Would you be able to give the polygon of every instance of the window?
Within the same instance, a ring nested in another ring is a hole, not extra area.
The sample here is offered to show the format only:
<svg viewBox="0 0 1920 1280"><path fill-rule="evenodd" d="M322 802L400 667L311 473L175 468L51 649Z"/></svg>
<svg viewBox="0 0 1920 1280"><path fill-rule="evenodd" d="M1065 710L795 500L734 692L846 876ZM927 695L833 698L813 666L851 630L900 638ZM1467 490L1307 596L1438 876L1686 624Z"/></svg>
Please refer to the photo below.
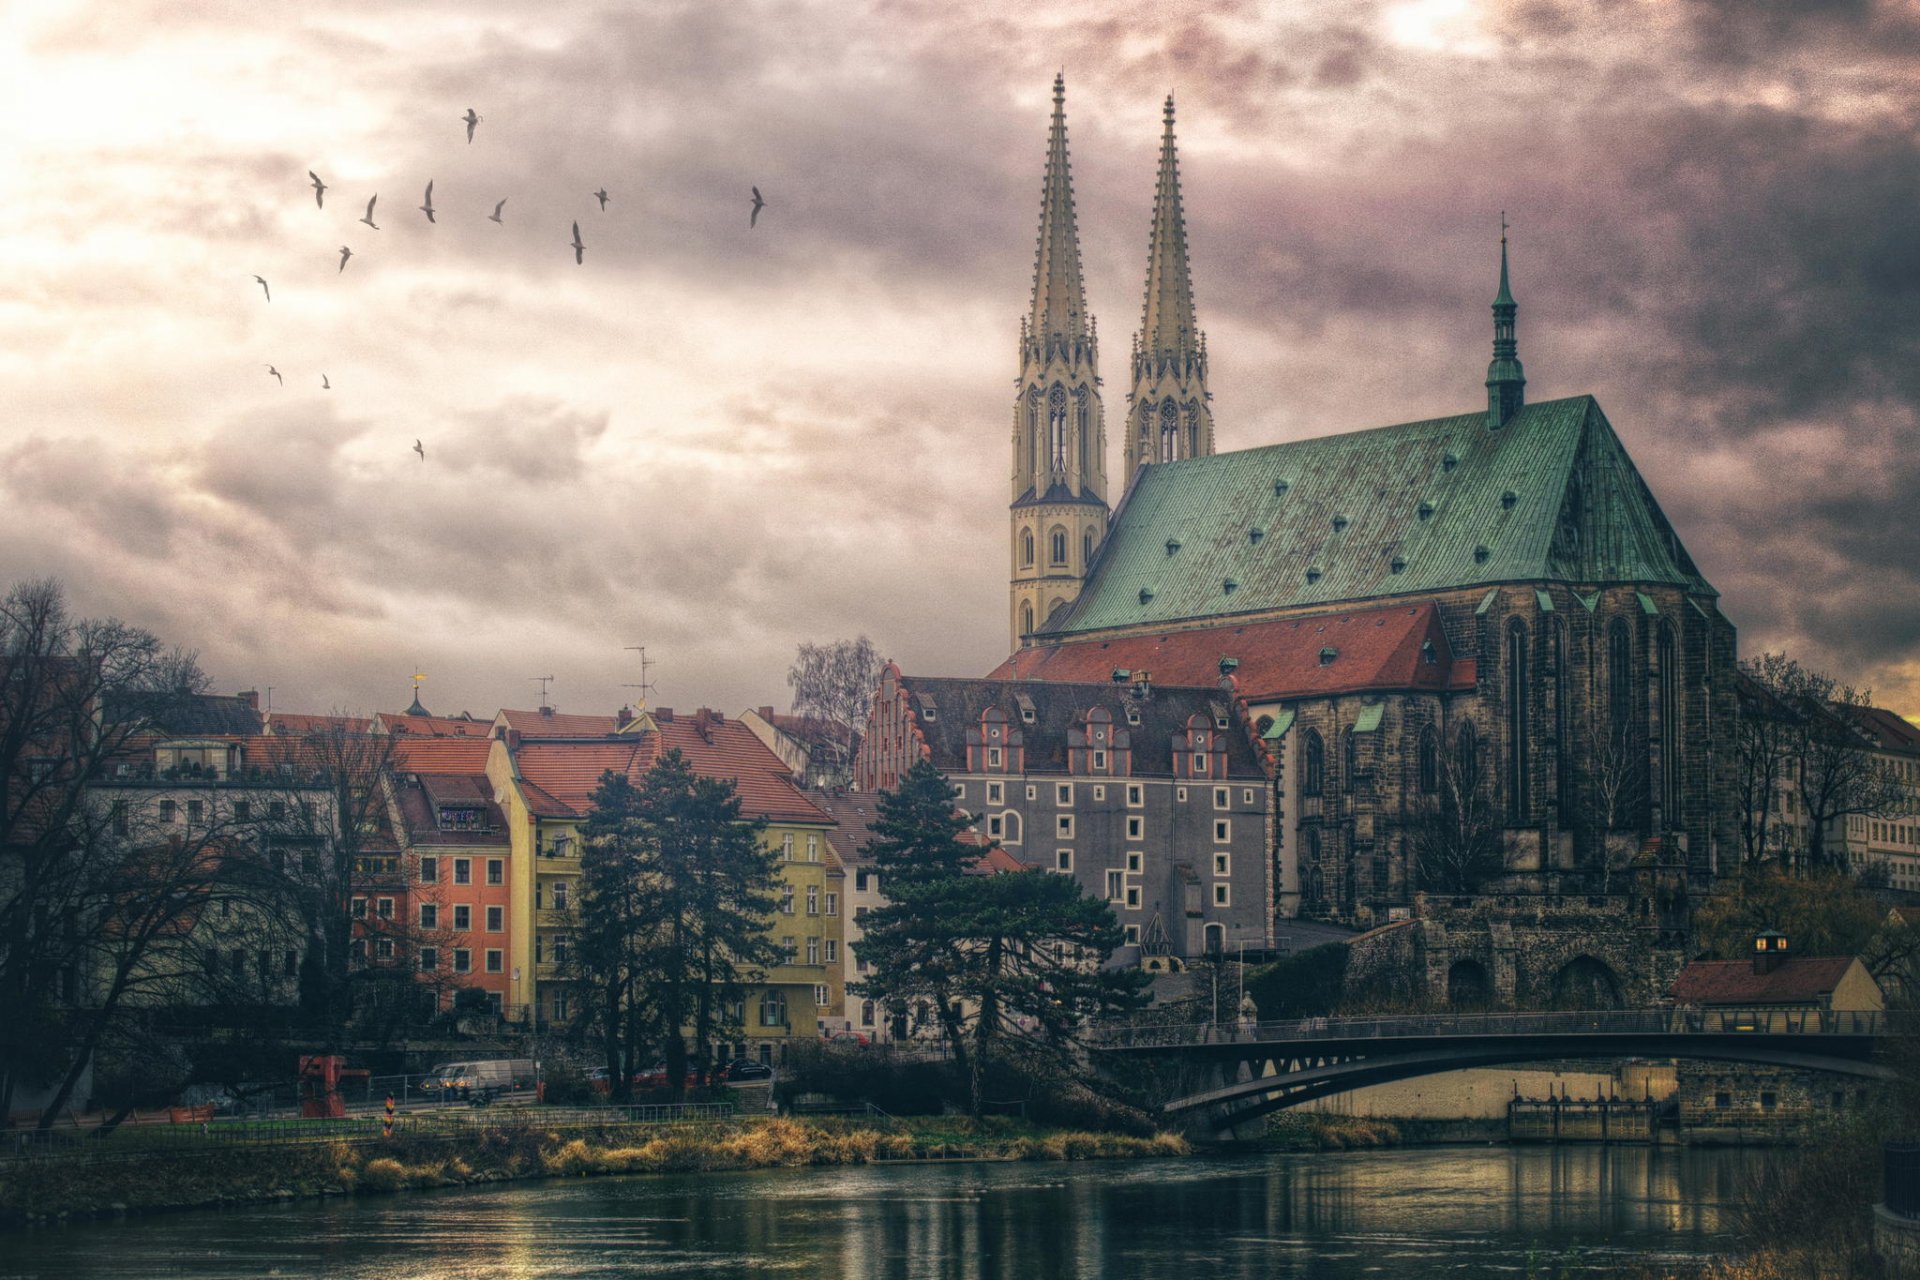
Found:
<svg viewBox="0 0 1920 1280"><path fill-rule="evenodd" d="M187 823L192 824L201 824L204 819L204 803L199 800L189 800L186 805L187 815Z"/></svg>
<svg viewBox="0 0 1920 1280"><path fill-rule="evenodd" d="M566 934L555 934L551 940L551 949L553 961L556 965L563 965L567 963L570 955L570 937Z"/></svg>
<svg viewBox="0 0 1920 1280"><path fill-rule="evenodd" d="M1022 531L1022 566L1031 567L1034 563L1036 550L1034 534L1030 528Z"/></svg>
<svg viewBox="0 0 1920 1280"><path fill-rule="evenodd" d="M1056 804L1062 806L1071 806L1073 802L1073 788L1071 783L1058 783L1056 787Z"/></svg>
<svg viewBox="0 0 1920 1280"><path fill-rule="evenodd" d="M1726 1091L1717 1091L1714 1096L1714 1108L1721 1110L1730 1109L1731 1103L1730 1093Z"/></svg>
<svg viewBox="0 0 1920 1280"><path fill-rule="evenodd" d="M1608 684L1609 706L1612 733L1623 736L1629 731L1632 711L1632 643L1627 625L1623 619L1615 619L1610 626L1608 634Z"/></svg>
<svg viewBox="0 0 1920 1280"><path fill-rule="evenodd" d="M795 937L791 935L783 935L780 940L781 949L785 963L792 964L797 960L798 952L798 945Z"/></svg>
<svg viewBox="0 0 1920 1280"><path fill-rule="evenodd" d="M791 833L782 835L781 848L781 856L783 861L793 861L794 839Z"/></svg>
<svg viewBox="0 0 1920 1280"><path fill-rule="evenodd" d="M170 823L176 820L177 807L176 802L170 799L164 799L159 802L159 818L161 822Z"/></svg>
<svg viewBox="0 0 1920 1280"><path fill-rule="evenodd" d="M1138 945L1140 940L1140 927L1136 924L1129 924L1124 926L1123 935L1123 941L1125 945Z"/></svg>
<svg viewBox="0 0 1920 1280"><path fill-rule="evenodd" d="M568 911L569 899L569 882L562 880L552 882L551 889L551 895L552 909L556 911Z"/></svg>
<svg viewBox="0 0 1920 1280"><path fill-rule="evenodd" d="M504 861L500 859L488 859L487 864L486 881L488 885L498 886L504 883Z"/></svg>
<svg viewBox="0 0 1920 1280"><path fill-rule="evenodd" d="M1126 804L1130 807L1142 807L1144 803L1144 788L1142 784L1128 784L1126 791Z"/></svg>
<svg viewBox="0 0 1920 1280"><path fill-rule="evenodd" d="M834 917L838 915L839 896L838 892L829 891L825 895L825 916Z"/></svg>
<svg viewBox="0 0 1920 1280"><path fill-rule="evenodd" d="M472 883L471 874L471 860L466 858L454 858L453 863L454 872L453 883L457 885L468 885Z"/></svg>
<svg viewBox="0 0 1920 1280"><path fill-rule="evenodd" d="M987 782L986 787L986 802L991 805L1004 804L1004 782Z"/></svg>
<svg viewBox="0 0 1920 1280"><path fill-rule="evenodd" d="M1358 773L1358 747L1357 736L1352 726L1343 730L1341 743L1342 747L1343 788L1346 792L1351 793L1355 790Z"/></svg>
<svg viewBox="0 0 1920 1280"><path fill-rule="evenodd" d="M504 928L504 909L499 906L489 906L485 909L486 931L491 932L502 932Z"/></svg>
<svg viewBox="0 0 1920 1280"><path fill-rule="evenodd" d="M1142 892L1140 886L1130 884L1125 887L1125 907L1130 910L1140 910L1142 902Z"/></svg>
<svg viewBox="0 0 1920 1280"><path fill-rule="evenodd" d="M1218 907L1229 907L1231 903L1231 884L1226 882L1214 883L1213 890L1213 904Z"/></svg>
<svg viewBox="0 0 1920 1280"><path fill-rule="evenodd" d="M1061 566L1067 563L1067 550L1068 544L1066 531L1056 528L1051 535L1051 563L1056 566Z"/></svg>
<svg viewBox="0 0 1920 1280"><path fill-rule="evenodd" d="M382 920L393 920L395 913L395 900L390 897L377 898L375 903L376 915Z"/></svg>
<svg viewBox="0 0 1920 1280"><path fill-rule="evenodd" d="M1773 1091L1761 1091L1760 1096L1760 1106L1765 1111L1771 1111L1777 1108L1777 1094Z"/></svg>
<svg viewBox="0 0 1920 1280"><path fill-rule="evenodd" d="M1025 790L1026 798L1029 802L1037 799L1037 786L1033 784L1029 784Z"/></svg>
<svg viewBox="0 0 1920 1280"><path fill-rule="evenodd" d="M363 919L366 915L366 899L362 897L353 897L350 904L350 917L356 919Z"/></svg>
<svg viewBox="0 0 1920 1280"><path fill-rule="evenodd" d="M1125 856L1125 865L1127 873L1140 874L1143 869L1143 860L1144 856L1142 852L1136 850L1127 852Z"/></svg>
<svg viewBox="0 0 1920 1280"><path fill-rule="evenodd" d="M395 951L393 940L386 938L376 939L375 946L375 955L378 960L390 960L394 957Z"/></svg>
<svg viewBox="0 0 1920 1280"><path fill-rule="evenodd" d="M807 856L806 861L810 863L818 863L820 859L820 853L819 838L817 834L809 834L807 838L806 847Z"/></svg>
<svg viewBox="0 0 1920 1280"><path fill-rule="evenodd" d="M806 914L810 916L818 916L820 904L819 900L820 890L818 886L808 885L806 891Z"/></svg>
<svg viewBox="0 0 1920 1280"><path fill-rule="evenodd" d="M1059 814L1057 818L1057 834L1060 838L1069 839L1074 838L1074 816L1070 814Z"/></svg>
<svg viewBox="0 0 1920 1280"><path fill-rule="evenodd" d="M1223 852L1218 852L1213 855L1213 874L1218 877L1228 877L1231 873L1231 854Z"/></svg>
<svg viewBox="0 0 1920 1280"><path fill-rule="evenodd" d="M458 973L466 973L471 971L471 954L468 949L457 948L452 951L453 970Z"/></svg>
<svg viewBox="0 0 1920 1280"><path fill-rule="evenodd" d="M817 1009L825 1009L830 1003L830 989L825 984L816 984L813 989L814 1002Z"/></svg>
<svg viewBox="0 0 1920 1280"><path fill-rule="evenodd" d="M423 929L436 929L438 925L438 909L436 905L429 903L420 905L418 911L419 927Z"/></svg>
<svg viewBox="0 0 1920 1280"><path fill-rule="evenodd" d="M839 945L837 939L827 938L824 942L824 958L826 963L832 964L837 962Z"/></svg>
<svg viewBox="0 0 1920 1280"><path fill-rule="evenodd" d="M865 869L855 871L855 887L857 892L865 892L869 890L871 873Z"/></svg>
<svg viewBox="0 0 1920 1280"><path fill-rule="evenodd" d="M1183 786L1176 788L1175 796L1176 802L1181 803L1186 803L1188 799L1188 789Z"/></svg>
<svg viewBox="0 0 1920 1280"><path fill-rule="evenodd" d="M419 882L423 884L434 884L438 882L439 859L435 856L422 856L419 860Z"/></svg>
<svg viewBox="0 0 1920 1280"><path fill-rule="evenodd" d="M986 751L988 768L999 768L1003 766L1003 753L1001 748L991 747Z"/></svg>
<svg viewBox="0 0 1920 1280"><path fill-rule="evenodd" d="M864 1000L861 1005L860 1021L862 1026L871 1027L875 1025L875 1002L871 1000Z"/></svg>
<svg viewBox="0 0 1920 1280"><path fill-rule="evenodd" d="M1528 716L1528 636L1525 624L1516 618L1508 621L1506 641L1506 705L1508 748L1507 794L1509 822L1516 824L1525 822L1531 817L1529 752L1530 724Z"/></svg>
<svg viewBox="0 0 1920 1280"><path fill-rule="evenodd" d="M1660 785L1663 809L1663 822L1670 829L1678 826L1681 796L1679 728L1681 716L1679 692L1679 664L1672 625L1664 617L1660 622L1657 637L1657 648L1659 667L1657 688L1660 741Z"/></svg>
<svg viewBox="0 0 1920 1280"><path fill-rule="evenodd" d="M1107 753L1103 750L1094 750L1092 754L1092 768L1097 771L1105 771L1107 767ZM1104 798L1104 788L1096 788L1096 798Z"/></svg>
<svg viewBox="0 0 1920 1280"><path fill-rule="evenodd" d="M1056 870L1063 872L1071 872L1073 868L1073 851L1069 848L1056 849Z"/></svg>
<svg viewBox="0 0 1920 1280"><path fill-rule="evenodd" d="M1323 795L1325 766L1323 741L1317 730L1309 728L1304 736L1302 796L1315 797Z"/></svg>
<svg viewBox="0 0 1920 1280"><path fill-rule="evenodd" d="M1144 821L1143 816L1129 815L1126 821L1126 835L1129 840L1138 840L1143 839Z"/></svg>
<svg viewBox="0 0 1920 1280"><path fill-rule="evenodd" d="M1231 841L1231 819L1215 819L1213 826L1213 838L1216 843L1226 843Z"/></svg>
<svg viewBox="0 0 1920 1280"><path fill-rule="evenodd" d="M268 810L270 820L279 820L285 817L286 807L284 802L276 800L269 802Z"/></svg>
<svg viewBox="0 0 1920 1280"><path fill-rule="evenodd" d="M1418 786L1421 793L1430 795L1438 793L1440 787L1438 734L1430 724L1421 730L1418 748Z"/></svg>
<svg viewBox="0 0 1920 1280"><path fill-rule="evenodd" d="M453 928L460 932L468 932L471 928L471 908L467 905L456 905L453 909Z"/></svg>
<svg viewBox="0 0 1920 1280"><path fill-rule="evenodd" d="M1478 766L1477 735L1472 722L1468 720L1462 722L1458 732L1457 749L1459 784L1463 791L1472 791L1478 788Z"/></svg>
<svg viewBox="0 0 1920 1280"><path fill-rule="evenodd" d="M816 936L809 936L806 940L806 963L810 965L816 965L820 963L820 938Z"/></svg>
<svg viewBox="0 0 1920 1280"><path fill-rule="evenodd" d="M485 952L485 970L489 973L499 973L503 971L503 952L498 949L490 949Z"/></svg>
<svg viewBox="0 0 1920 1280"><path fill-rule="evenodd" d="M1228 787L1215 787L1213 793L1213 808L1222 810L1231 808L1231 793Z"/></svg>
<svg viewBox="0 0 1920 1280"><path fill-rule="evenodd" d="M1124 891L1124 873L1118 870L1107 870L1106 875L1106 897L1111 902L1121 901Z"/></svg>
<svg viewBox="0 0 1920 1280"><path fill-rule="evenodd" d="M786 1022L786 1007L784 993L777 990L770 990L762 994L760 1005L760 1025L768 1027L784 1026Z"/></svg>
<svg viewBox="0 0 1920 1280"><path fill-rule="evenodd" d="M795 890L792 884L784 884L782 889L780 910L782 914L792 916L795 912Z"/></svg>
<svg viewBox="0 0 1920 1280"><path fill-rule="evenodd" d="M436 947L420 947L418 954L419 968L423 971L435 971L438 967L438 952Z"/></svg>
<svg viewBox="0 0 1920 1280"><path fill-rule="evenodd" d="M1004 836L1004 820L1002 815L997 814L988 816L988 835L992 838L998 839Z"/></svg>

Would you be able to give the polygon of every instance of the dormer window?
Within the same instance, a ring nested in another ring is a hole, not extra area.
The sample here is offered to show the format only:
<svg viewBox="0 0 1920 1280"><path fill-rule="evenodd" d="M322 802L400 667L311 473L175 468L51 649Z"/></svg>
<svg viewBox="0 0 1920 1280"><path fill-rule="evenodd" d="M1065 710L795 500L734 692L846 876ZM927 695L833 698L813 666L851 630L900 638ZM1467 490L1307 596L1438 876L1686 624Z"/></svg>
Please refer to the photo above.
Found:
<svg viewBox="0 0 1920 1280"><path fill-rule="evenodd" d="M1437 649L1432 640L1423 641L1420 652L1423 665L1437 665L1438 659Z"/></svg>
<svg viewBox="0 0 1920 1280"><path fill-rule="evenodd" d="M1179 540L1170 538L1166 542L1166 555L1171 556L1177 553L1180 549L1182 545Z"/></svg>
<svg viewBox="0 0 1920 1280"><path fill-rule="evenodd" d="M1319 652L1319 666L1331 666L1338 657L1338 650L1331 646L1325 646Z"/></svg>
<svg viewBox="0 0 1920 1280"><path fill-rule="evenodd" d="M1259 545L1265 537L1265 530L1257 526L1250 529L1248 534L1249 540L1251 545Z"/></svg>
<svg viewBox="0 0 1920 1280"><path fill-rule="evenodd" d="M1429 520L1434 513L1434 505L1428 501L1422 501L1417 508L1417 518L1422 522Z"/></svg>
<svg viewBox="0 0 1920 1280"><path fill-rule="evenodd" d="M1504 510L1511 510L1516 504L1517 500L1517 496L1515 492L1511 490L1503 491L1501 498L1501 505Z"/></svg>
<svg viewBox="0 0 1920 1280"><path fill-rule="evenodd" d="M1332 525L1333 529L1336 533L1343 532L1348 526L1350 522L1344 515L1336 514L1332 520Z"/></svg>
<svg viewBox="0 0 1920 1280"><path fill-rule="evenodd" d="M1273 491L1275 497L1283 497L1288 493L1290 486L1287 480L1281 479L1274 482Z"/></svg>
<svg viewBox="0 0 1920 1280"><path fill-rule="evenodd" d="M1305 579L1308 585L1316 584L1323 575L1320 567L1314 566L1307 569L1305 575Z"/></svg>

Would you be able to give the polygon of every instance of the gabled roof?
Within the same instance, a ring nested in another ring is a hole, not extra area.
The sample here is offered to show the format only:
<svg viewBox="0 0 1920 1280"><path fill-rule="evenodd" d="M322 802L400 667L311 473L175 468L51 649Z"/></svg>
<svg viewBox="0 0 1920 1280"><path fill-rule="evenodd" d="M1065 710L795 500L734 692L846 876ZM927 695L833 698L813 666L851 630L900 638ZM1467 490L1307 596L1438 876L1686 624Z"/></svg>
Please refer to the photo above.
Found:
<svg viewBox="0 0 1920 1280"><path fill-rule="evenodd" d="M1846 708L1846 713L1873 741L1874 745L1882 750L1906 754L1920 755L1920 729L1892 711L1876 707Z"/></svg>
<svg viewBox="0 0 1920 1280"><path fill-rule="evenodd" d="M154 730L169 736L218 735L255 736L263 731L263 722L257 707L248 700L251 695L203 695L187 694L166 700L159 706L146 705L142 710L148 725ZM108 709L107 715L110 720L116 719L124 709L116 706Z"/></svg>
<svg viewBox="0 0 1920 1280"><path fill-rule="evenodd" d="M584 817L602 775L609 770L639 780L664 751L679 750L696 773L706 777L734 780L745 817L826 825L832 820L795 786L785 765L747 726L736 720L697 715L658 720L651 731L614 736L607 716L608 733L592 737L524 739L512 753L531 807L537 793L559 810L539 816Z"/></svg>
<svg viewBox="0 0 1920 1280"><path fill-rule="evenodd" d="M1694 1005L1752 1005L1816 1003L1831 995L1856 958L1849 956L1787 958L1769 973L1756 973L1749 960L1697 960L1687 965L1675 980L1669 994L1676 1003Z"/></svg>
<svg viewBox="0 0 1920 1280"><path fill-rule="evenodd" d="M493 721L458 717L421 716L402 713L380 712L377 717L380 727L389 734L437 737L487 737L491 735Z"/></svg>
<svg viewBox="0 0 1920 1280"><path fill-rule="evenodd" d="M815 789L807 790L808 799L835 820L837 827L827 838L844 863L850 866L867 864L872 861L864 849L875 837L870 825L878 818L877 797L874 793L842 790Z"/></svg>
<svg viewBox="0 0 1920 1280"><path fill-rule="evenodd" d="M494 803L490 780L484 775L422 775L418 786L403 781L395 788L401 820L410 844L417 846L509 847L510 840L500 808ZM474 830L440 830L437 812L442 806L481 810L483 828Z"/></svg>
<svg viewBox="0 0 1920 1280"><path fill-rule="evenodd" d="M1171 687L1153 683L1145 697L1135 698L1129 688L1106 681L1097 684L1010 680L936 678L901 675L898 684L917 710L917 726L931 753L932 763L944 772L967 771L967 731L978 729L983 712L997 706L1022 738L1027 773L1066 772L1069 735L1093 706L1105 707L1115 726L1129 735L1134 776L1172 776L1173 739L1196 713L1212 718L1229 709L1233 696L1218 688ZM1221 736L1226 746L1228 777L1264 777L1243 726L1237 724ZM1033 707L1032 721L1025 720L1023 700ZM1138 715L1138 724L1128 721L1130 710Z"/></svg>
<svg viewBox="0 0 1920 1280"><path fill-rule="evenodd" d="M540 738L605 736L614 733L617 719L611 715L600 715L502 709L493 724L503 724L525 739Z"/></svg>
<svg viewBox="0 0 1920 1280"><path fill-rule="evenodd" d="M1523 406L1499 431L1489 431L1484 411L1154 465L1141 470L1098 555L1085 591L1045 631L1061 637L1111 628L1149 626L1511 582L1674 584L1706 597L1716 593L1700 576L1593 398L1583 396Z"/></svg>
<svg viewBox="0 0 1920 1280"><path fill-rule="evenodd" d="M351 733L367 733L372 731L373 722L370 718L286 712L273 712L266 719L266 731L273 735L300 736L339 730Z"/></svg>
<svg viewBox="0 0 1920 1280"><path fill-rule="evenodd" d="M488 738L442 738L401 735L394 739L392 749L395 770L408 772L444 774L485 774L492 743Z"/></svg>
<svg viewBox="0 0 1920 1280"><path fill-rule="evenodd" d="M1435 605L1408 606L1033 646L1016 651L987 678L1092 683L1109 680L1114 670L1147 671L1156 683L1198 687L1220 679L1223 659L1234 659L1235 695L1254 702L1376 690L1439 690L1472 688L1475 662L1454 658Z"/></svg>

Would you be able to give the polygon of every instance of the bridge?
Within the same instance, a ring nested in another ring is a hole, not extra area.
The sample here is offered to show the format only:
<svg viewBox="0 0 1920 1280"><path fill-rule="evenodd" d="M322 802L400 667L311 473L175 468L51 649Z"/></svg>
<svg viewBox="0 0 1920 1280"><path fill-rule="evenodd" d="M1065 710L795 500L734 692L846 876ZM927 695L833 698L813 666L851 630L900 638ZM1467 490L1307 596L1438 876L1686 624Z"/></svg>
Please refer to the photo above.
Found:
<svg viewBox="0 0 1920 1280"><path fill-rule="evenodd" d="M1282 1022L1189 1025L1111 1024L1093 1030L1088 1047L1108 1060L1154 1059L1178 1063L1189 1080L1197 1073L1201 1086L1163 1105L1164 1114L1193 1128L1225 1133L1267 1113L1362 1087L1467 1068L1559 1059L1679 1058L1754 1063L1887 1080L1895 1073L1871 1059L1892 1032L1911 1027L1886 1013L1819 1010L1650 1009L1593 1011L1322 1018Z"/></svg>

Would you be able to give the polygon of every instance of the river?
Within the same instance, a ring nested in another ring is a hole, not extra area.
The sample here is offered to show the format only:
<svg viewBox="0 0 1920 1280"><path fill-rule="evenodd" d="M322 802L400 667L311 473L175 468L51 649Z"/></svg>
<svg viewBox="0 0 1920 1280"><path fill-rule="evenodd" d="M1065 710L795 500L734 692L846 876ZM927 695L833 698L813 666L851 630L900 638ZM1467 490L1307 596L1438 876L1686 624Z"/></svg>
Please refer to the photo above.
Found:
<svg viewBox="0 0 1920 1280"><path fill-rule="evenodd" d="M916 1165L543 1182L157 1216L0 1235L0 1275L62 1280L260 1277L399 1280L523 1280L583 1277L950 1277L956 1280L1047 1280L1054 1277L1195 1276L1207 1280L1526 1275L1531 1257L1543 1278L1558 1275L1564 1262L1687 1261L1729 1247L1726 1209L1756 1154L1731 1150L1457 1147L1129 1162Z"/></svg>

